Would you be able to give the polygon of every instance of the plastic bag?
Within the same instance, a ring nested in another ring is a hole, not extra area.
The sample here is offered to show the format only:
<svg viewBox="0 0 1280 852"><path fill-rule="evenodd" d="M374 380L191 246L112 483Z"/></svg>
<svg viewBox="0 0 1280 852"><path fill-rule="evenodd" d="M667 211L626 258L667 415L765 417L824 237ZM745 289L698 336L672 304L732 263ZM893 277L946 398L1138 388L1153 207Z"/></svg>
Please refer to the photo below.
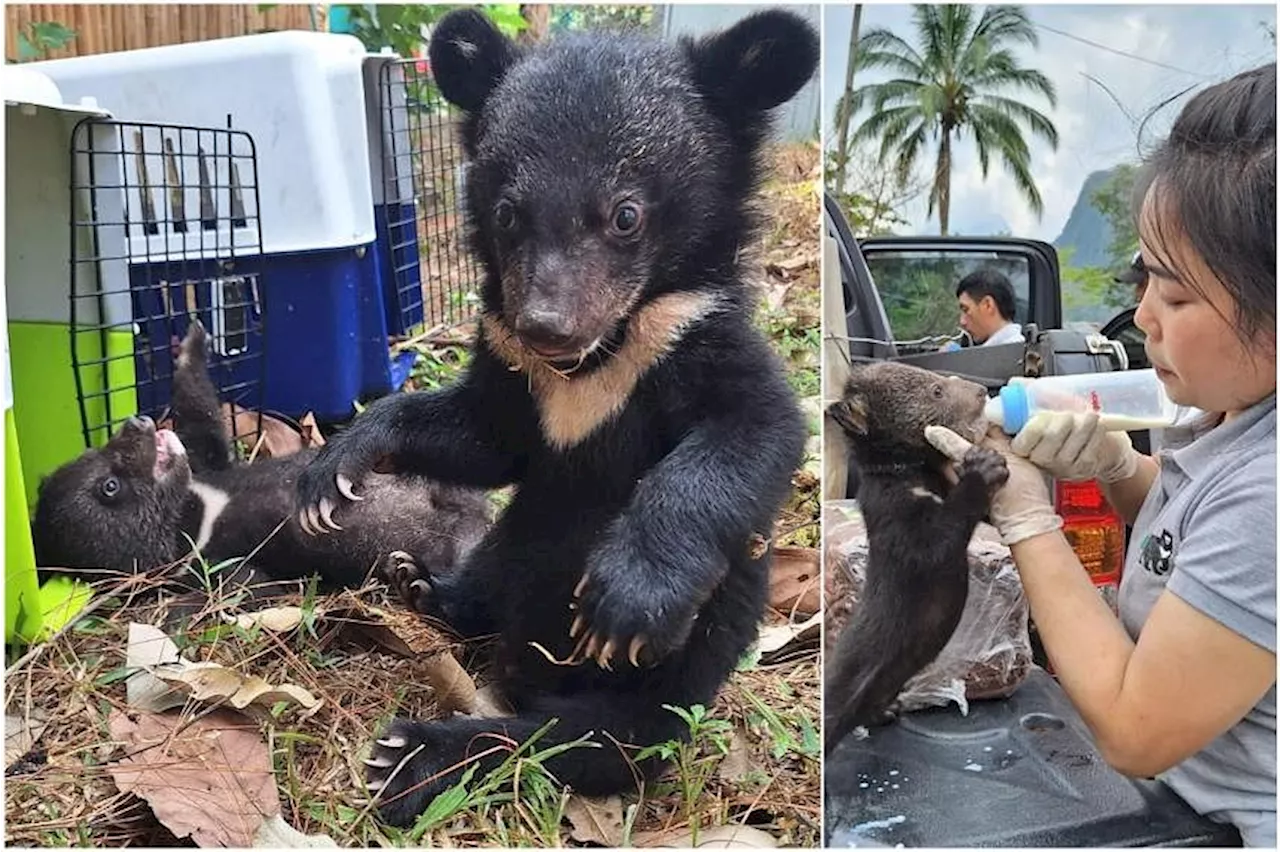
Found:
<svg viewBox="0 0 1280 852"><path fill-rule="evenodd" d="M954 703L967 715L968 701L1010 696L1027 676L1033 662L1028 627L1028 604L1008 548L1001 544L993 528L981 524L969 546L970 585L964 612L955 632L936 659L906 682L897 700L903 712ZM855 501L828 503L825 521L826 649L829 654L845 624L856 615L864 577L868 551L865 527Z"/></svg>

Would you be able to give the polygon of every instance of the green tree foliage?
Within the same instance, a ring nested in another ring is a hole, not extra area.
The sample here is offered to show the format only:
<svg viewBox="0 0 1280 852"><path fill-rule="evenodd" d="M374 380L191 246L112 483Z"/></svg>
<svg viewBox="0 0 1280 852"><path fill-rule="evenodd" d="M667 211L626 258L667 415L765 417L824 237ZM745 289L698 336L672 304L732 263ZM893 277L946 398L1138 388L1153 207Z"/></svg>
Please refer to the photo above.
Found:
<svg viewBox="0 0 1280 852"><path fill-rule="evenodd" d="M879 143L879 163L892 165L904 180L911 174L927 143L937 141L937 154L929 197L929 213L938 212L941 234L948 234L953 143L968 135L976 147L982 174L986 178L992 156L999 158L1034 212L1041 214L1044 204L1031 172L1031 158L1024 130L1057 148L1058 132L1049 118L1017 97L1023 94L1043 97L1054 107L1057 96L1052 82L1038 70L1021 67L1011 48L1019 44L1038 46L1038 36L1025 11L1019 6L989 6L980 12L975 6L918 4L913 7L914 44L887 29L876 28L861 36L855 70L883 69L895 75L891 80L864 85L850 93L848 102L855 115L865 107L871 111L854 132L852 143Z"/></svg>
<svg viewBox="0 0 1280 852"><path fill-rule="evenodd" d="M1132 198L1138 168L1132 164L1122 164L1113 170L1110 177L1094 192L1089 200L1091 205L1102 214L1110 226L1112 238L1107 250L1110 267L1116 272L1127 266L1138 249L1138 234L1132 206Z"/></svg>
<svg viewBox="0 0 1280 852"><path fill-rule="evenodd" d="M1079 267L1072 265L1073 247L1058 248L1063 322L1085 322L1100 326L1104 324L1120 310L1133 304L1133 290L1131 286L1115 282L1112 271L1095 267Z"/></svg>
<svg viewBox="0 0 1280 852"><path fill-rule="evenodd" d="M1125 307L1133 304L1134 296L1132 285L1115 282L1113 277L1128 266L1139 247L1136 221L1133 210L1133 192L1139 168L1132 164L1122 164L1114 169L1108 180L1091 195L1090 203L1107 221L1111 229L1112 239L1107 248L1108 269L1099 271L1106 279L1098 292L1103 304L1114 307Z"/></svg>
<svg viewBox="0 0 1280 852"><path fill-rule="evenodd" d="M51 51L66 47L77 35L76 31L58 22L34 22L23 26L19 31L16 38L18 52L16 57L10 57L10 61L25 62L45 59Z"/></svg>
<svg viewBox="0 0 1280 852"><path fill-rule="evenodd" d="M552 7L552 31L591 29L602 29L619 30L645 28L651 26L653 19L653 7L649 5L557 5Z"/></svg>
<svg viewBox="0 0 1280 852"><path fill-rule="evenodd" d="M348 6L352 33L372 52L380 51L384 47L389 47L405 58L417 55L425 44L424 31L451 10L463 7L456 5L399 4L361 4ZM516 4L487 4L479 8L510 38L527 26Z"/></svg>

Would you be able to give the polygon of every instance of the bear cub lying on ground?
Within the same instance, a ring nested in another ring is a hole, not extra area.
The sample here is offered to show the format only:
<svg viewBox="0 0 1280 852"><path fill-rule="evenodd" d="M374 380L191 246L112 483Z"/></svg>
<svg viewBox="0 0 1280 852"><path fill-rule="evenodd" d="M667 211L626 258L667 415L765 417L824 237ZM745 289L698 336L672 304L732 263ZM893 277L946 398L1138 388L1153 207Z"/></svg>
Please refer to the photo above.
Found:
<svg viewBox="0 0 1280 852"><path fill-rule="evenodd" d="M790 99L813 74L818 58L817 34L801 18L781 10L759 13L716 35L673 43L629 34L570 34L530 48L516 47L475 10L459 10L440 21L429 46L431 68L443 96L466 112L461 134L469 163L466 190L473 249L485 268L482 323L468 372L451 388L379 399L328 445L299 479L299 509L306 515L349 512L377 463L473 487L519 483L513 502L459 570L444 576L400 554L386 564L388 578L417 610L444 618L462 635L497 634L496 681L517 715L502 719L394 720L369 757L368 784L388 822L408 824L475 759L481 775L553 719L537 749L587 738L545 763L557 780L588 796L627 791L662 768L652 759L634 765L634 749L686 735L681 719L662 706L709 703L756 635L766 602L769 554L752 545L753 536L768 537L802 455L807 430L778 362L752 321L752 304L739 259L754 237L750 200L760 176L756 157L769 128L769 110Z"/></svg>
<svg viewBox="0 0 1280 852"><path fill-rule="evenodd" d="M175 430L158 429L149 417L131 418L103 447L89 450L48 477L41 485L32 528L38 565L52 569L104 569L125 574L174 563L191 551L190 541L209 564L253 553L251 561L223 578L244 582L293 579L318 574L327 587L359 587L371 567L392 551L409 551L423 564L448 568L479 540L489 524L490 509L482 491L439 484L421 477L374 475L367 482L366 499L344 513L342 533L322 538L305 534L293 512L295 479L317 452L313 449L247 464L236 462L207 368L206 331L194 320L180 345L173 381L172 405Z"/></svg>

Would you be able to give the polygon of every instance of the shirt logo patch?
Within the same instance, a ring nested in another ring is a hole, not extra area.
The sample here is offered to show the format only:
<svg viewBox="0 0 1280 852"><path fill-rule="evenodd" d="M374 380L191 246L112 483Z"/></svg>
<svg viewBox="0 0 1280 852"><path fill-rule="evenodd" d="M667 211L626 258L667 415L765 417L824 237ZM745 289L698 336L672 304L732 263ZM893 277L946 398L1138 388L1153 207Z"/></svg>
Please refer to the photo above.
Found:
<svg viewBox="0 0 1280 852"><path fill-rule="evenodd" d="M1159 534L1148 534L1142 541L1139 562L1145 570L1158 576L1163 576L1169 573L1174 563L1174 541L1172 533L1167 530L1162 530Z"/></svg>

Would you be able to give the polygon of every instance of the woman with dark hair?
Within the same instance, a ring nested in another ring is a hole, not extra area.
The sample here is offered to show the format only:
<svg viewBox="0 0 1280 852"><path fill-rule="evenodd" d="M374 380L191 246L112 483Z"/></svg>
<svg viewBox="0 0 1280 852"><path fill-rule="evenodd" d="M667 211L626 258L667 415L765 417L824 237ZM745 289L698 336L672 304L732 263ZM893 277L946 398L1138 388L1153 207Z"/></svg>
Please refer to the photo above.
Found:
<svg viewBox="0 0 1280 852"><path fill-rule="evenodd" d="M1276 65L1267 65L1210 87L1190 99L1148 164L1138 190L1140 250L1148 284L1136 314L1151 362L1172 401L1207 413L1188 428L1165 430L1163 447L1154 458L1136 452L1125 433L1103 432L1094 414L1059 414L1034 420L1005 446L1011 474L990 512L1019 569L1040 635L1060 683L1088 724L1107 762L1130 776L1159 776L1196 810L1212 819L1235 824L1247 846L1276 847ZM1061 532L1042 473L1069 480L1096 480L1133 530L1118 599L1119 618L1104 604ZM931 441L954 458L968 447L954 433L931 433Z"/></svg>

